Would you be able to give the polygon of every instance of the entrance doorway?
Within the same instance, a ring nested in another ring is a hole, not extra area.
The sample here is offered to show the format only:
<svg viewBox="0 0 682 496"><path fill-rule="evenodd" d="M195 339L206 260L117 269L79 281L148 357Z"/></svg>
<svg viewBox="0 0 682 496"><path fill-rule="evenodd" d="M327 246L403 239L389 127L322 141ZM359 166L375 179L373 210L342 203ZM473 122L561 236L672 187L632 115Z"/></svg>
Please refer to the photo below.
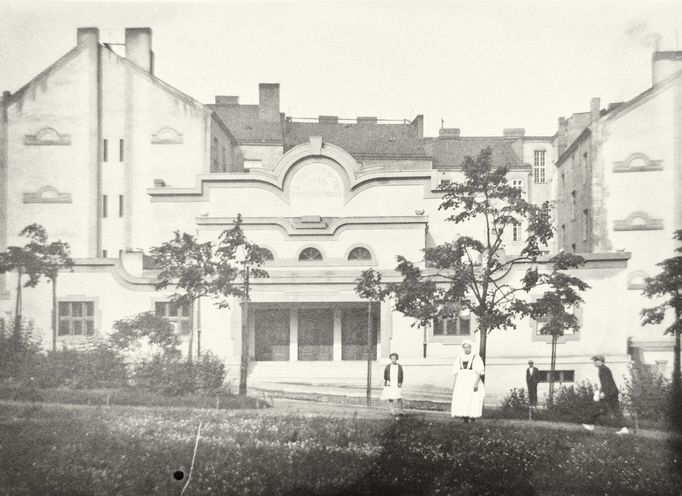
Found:
<svg viewBox="0 0 682 496"><path fill-rule="evenodd" d="M333 359L333 340L334 334L333 330L334 326L333 311L331 308L317 308L315 309L302 309L298 310L298 360L303 361L316 361L325 360L329 361Z"/></svg>

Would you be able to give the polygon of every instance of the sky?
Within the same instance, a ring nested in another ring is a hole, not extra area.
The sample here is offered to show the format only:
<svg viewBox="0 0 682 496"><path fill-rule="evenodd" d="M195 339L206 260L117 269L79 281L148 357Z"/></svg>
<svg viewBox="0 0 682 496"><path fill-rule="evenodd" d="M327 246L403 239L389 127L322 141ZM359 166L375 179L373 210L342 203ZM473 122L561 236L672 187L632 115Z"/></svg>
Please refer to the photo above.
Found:
<svg viewBox="0 0 682 496"><path fill-rule="evenodd" d="M124 42L124 27L152 27L156 76L204 103L212 103L216 95L239 95L241 103L258 103L258 82L280 83L281 110L293 118L333 114L345 118L374 115L384 119L411 119L423 113L426 136L437 136L440 126L461 128L463 136L500 135L504 127L524 127L527 135L552 135L559 117L589 110L590 97L600 97L603 104L631 99L651 85L651 54L654 49L673 50L682 43L682 1L604 0L524 0L432 1L378 0L358 1L309 0L181 2L77 2L0 0L0 90L16 91L75 45L77 27L99 27L101 42Z"/></svg>

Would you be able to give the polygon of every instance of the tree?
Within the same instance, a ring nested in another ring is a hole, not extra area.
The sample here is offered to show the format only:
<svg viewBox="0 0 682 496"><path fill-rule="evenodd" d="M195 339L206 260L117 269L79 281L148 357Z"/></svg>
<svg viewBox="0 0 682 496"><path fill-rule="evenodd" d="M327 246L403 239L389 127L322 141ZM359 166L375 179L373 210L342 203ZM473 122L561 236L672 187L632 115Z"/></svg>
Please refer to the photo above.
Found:
<svg viewBox="0 0 682 496"><path fill-rule="evenodd" d="M368 409L371 405L371 392L372 372L371 368L372 360L372 347L374 340L371 312L373 303L383 301L387 295L386 291L381 284L382 277L380 273L372 269L368 269L362 273L360 277L357 281L356 292L361 298L369 300L367 319L367 340L366 345L367 367L366 400Z"/></svg>
<svg viewBox="0 0 682 496"><path fill-rule="evenodd" d="M173 239L164 243L160 246L151 248L150 253L154 260L161 268L156 286L157 290L164 289L171 285L182 291L175 294L170 298L173 304L187 305L189 309L190 330L188 348L188 361L192 362L194 329L194 303L199 297L213 295L212 282L217 270L213 255L213 244L209 241L202 243L198 242L192 235L175 230Z"/></svg>
<svg viewBox="0 0 682 496"><path fill-rule="evenodd" d="M70 248L68 243L59 240L47 243L47 235L44 240L38 247L38 254L40 261L40 273L46 277L50 282L52 287L52 311L51 315L52 335L52 349L56 352L57 342L57 281L60 270L65 269L72 270L74 263L70 255Z"/></svg>
<svg viewBox="0 0 682 496"><path fill-rule="evenodd" d="M263 264L265 250L248 240L241 228L242 218L239 213L232 228L224 230L220 235L217 245L210 241L200 243L191 235L176 230L172 240L150 250L151 255L161 268L156 289L163 289L172 285L184 292L173 295L171 302L189 304L191 328L190 334L188 360L191 361L193 346L193 303L202 297L210 297L218 300L215 304L220 308L227 308L231 297L240 297L244 310L242 333L242 353L240 373L240 394L246 394L246 376L248 369L248 336L246 321L248 313L249 285L250 277L267 277L267 273L259 267Z"/></svg>
<svg viewBox="0 0 682 496"><path fill-rule="evenodd" d="M0 274L16 271L17 277L16 296L14 318L14 331L15 335L21 332L22 306L22 287L34 287L39 283L43 267L41 255L43 247L47 239L46 229L35 223L25 227L19 235L30 239L23 247L15 246L9 246L6 251L0 253ZM29 278L22 286L23 275Z"/></svg>
<svg viewBox="0 0 682 496"><path fill-rule="evenodd" d="M159 349L162 356L167 359L171 359L180 354L178 348L180 341L171 322L167 318L158 316L151 312L143 312L132 317L121 319L114 322L113 327L115 331L109 336L109 340L115 348L123 351L135 348L145 344L151 346L153 355L155 348Z"/></svg>
<svg viewBox="0 0 682 496"><path fill-rule="evenodd" d="M451 183L443 188L443 200L439 208L450 213L446 220L459 224L470 221L480 221L484 227L481 239L468 236L459 236L453 240L424 250L425 271L399 254L397 269L402 276L402 282L387 285L386 290L393 300L395 308L402 313L415 319L418 326L428 325L432 319L447 319L455 317L462 311L468 311L477 318L480 335L479 355L485 360L488 334L495 329L515 328L515 318L531 314L537 317L553 310L551 330L565 322L577 326L577 320L571 318L563 305L555 305L548 296L533 303L527 297L531 290L546 285L559 301L566 300L571 291L586 290L588 285L576 278L565 276L564 272L577 267L584 262L581 257L561 252L547 261L555 270L550 274L544 274L538 267L538 260L553 235L549 201L537 206L525 200L522 190L509 185L506 177L509 169L493 164L491 148L485 148L474 158L467 156L463 162L464 181ZM519 230L525 225L527 235L519 254L508 257L504 249L504 234L512 230ZM524 277L517 283L507 277L514 265L528 264Z"/></svg>
<svg viewBox="0 0 682 496"><path fill-rule="evenodd" d="M534 302L529 303L525 312L532 318L541 324L538 330L540 334L551 336L550 381L549 388L549 398L553 399L556 364L556 352L558 339L569 331L576 332L581 325L575 313L575 309L584 301L577 291L584 291L590 287L578 278L564 272L563 270L585 263L583 258L577 255L567 254L560 260L555 262L554 270L549 274L539 272L537 281L533 280L536 275L532 274L529 284L537 286L541 284L549 286L551 291L547 291Z"/></svg>
<svg viewBox="0 0 682 496"><path fill-rule="evenodd" d="M250 277L268 277L267 272L260 268L264 262L265 250L248 240L241 228L242 220L241 214L238 214L232 228L221 233L219 244L216 250L217 264L218 269L213 284L214 293L222 298L218 305L221 308L227 307L230 295L240 297L242 308L242 324L241 335L242 343L240 367L239 395L245 395L247 391L247 383L249 355L248 310ZM234 281L242 281L242 286L236 285Z"/></svg>
<svg viewBox="0 0 682 496"><path fill-rule="evenodd" d="M664 299L661 303L653 307L645 308L640 312L643 318L642 325L655 324L661 324L669 312L673 311L673 321L665 330L665 334L672 334L674 338L674 355L670 412L677 426L682 428L682 413L679 407L682 396L682 383L680 357L680 336L682 329L682 247L678 246L675 250L679 255L664 260L656 265L661 268L661 272L655 276L647 279L643 294L649 298ZM678 242L682 241L682 230L676 230L673 237Z"/></svg>

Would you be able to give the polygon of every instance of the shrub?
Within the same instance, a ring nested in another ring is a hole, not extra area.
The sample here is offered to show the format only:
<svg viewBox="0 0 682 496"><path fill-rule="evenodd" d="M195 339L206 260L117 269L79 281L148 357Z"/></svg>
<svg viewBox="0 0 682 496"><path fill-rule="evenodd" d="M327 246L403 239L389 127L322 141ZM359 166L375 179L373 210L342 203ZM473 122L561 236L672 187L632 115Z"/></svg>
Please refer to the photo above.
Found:
<svg viewBox="0 0 682 496"><path fill-rule="evenodd" d="M161 393L165 395L174 396L192 393L198 391L209 393L214 393L220 390L223 385L226 373L225 367L221 360L209 352L202 356L201 360L195 363L183 361L179 358L167 358L161 355L155 355L149 360L144 360L136 367L133 379L133 387Z"/></svg>
<svg viewBox="0 0 682 496"><path fill-rule="evenodd" d="M168 358L179 356L180 339L176 333L173 325L168 318L158 316L151 312L143 312L132 317L121 319L114 322L113 326L114 332L110 335L109 340L112 346L122 351L130 351L144 347L150 356L160 354Z"/></svg>
<svg viewBox="0 0 682 496"><path fill-rule="evenodd" d="M201 359L196 365L197 384L198 388L206 392L215 392L222 388L226 374L226 370L223 362L211 352L207 352L202 355Z"/></svg>
<svg viewBox="0 0 682 496"><path fill-rule="evenodd" d="M547 411L558 420L569 421L576 421L582 423L589 422L599 410L597 404L594 400L594 394L595 390L592 384L587 381L568 386L562 386L556 392L553 398L548 398L547 405Z"/></svg>
<svg viewBox="0 0 682 496"><path fill-rule="evenodd" d="M515 418L521 415L527 415L529 404L525 389L523 388L513 388L503 399L501 403L501 413L506 417Z"/></svg>
<svg viewBox="0 0 682 496"><path fill-rule="evenodd" d="M623 402L629 410L641 420L665 421L669 410L669 401L671 393L671 381L645 364L634 363L631 370L631 377L626 380L622 388Z"/></svg>
<svg viewBox="0 0 682 496"><path fill-rule="evenodd" d="M40 347L33 337L34 329L34 325L32 321L26 322L22 320L18 329L15 329L6 323L5 319L0 319L0 378L10 378L20 380L26 379L31 376L31 373L36 361L39 359ZM14 318L10 315L7 321L14 322Z"/></svg>
<svg viewBox="0 0 682 496"><path fill-rule="evenodd" d="M79 389L87 389L109 387L123 387L127 381L127 370L121 354L107 345L101 344L88 349L67 349L48 352L35 362L31 375L35 380L37 387L43 388L64 386Z"/></svg>

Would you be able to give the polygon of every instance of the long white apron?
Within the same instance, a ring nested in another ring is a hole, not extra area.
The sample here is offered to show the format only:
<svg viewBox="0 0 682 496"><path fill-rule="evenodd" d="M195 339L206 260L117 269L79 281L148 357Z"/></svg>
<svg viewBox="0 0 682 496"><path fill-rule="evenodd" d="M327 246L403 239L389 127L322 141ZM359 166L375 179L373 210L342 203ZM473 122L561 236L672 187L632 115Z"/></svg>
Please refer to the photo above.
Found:
<svg viewBox="0 0 682 496"><path fill-rule="evenodd" d="M466 368L463 367L462 357L459 357L453 368L453 373L456 377L455 385L453 390L451 412L451 417L468 417L477 418L481 417L485 394L485 387L483 382L479 380L478 387L478 391L474 391L473 389L476 378L484 373L484 367L481 359L477 355L471 354Z"/></svg>

